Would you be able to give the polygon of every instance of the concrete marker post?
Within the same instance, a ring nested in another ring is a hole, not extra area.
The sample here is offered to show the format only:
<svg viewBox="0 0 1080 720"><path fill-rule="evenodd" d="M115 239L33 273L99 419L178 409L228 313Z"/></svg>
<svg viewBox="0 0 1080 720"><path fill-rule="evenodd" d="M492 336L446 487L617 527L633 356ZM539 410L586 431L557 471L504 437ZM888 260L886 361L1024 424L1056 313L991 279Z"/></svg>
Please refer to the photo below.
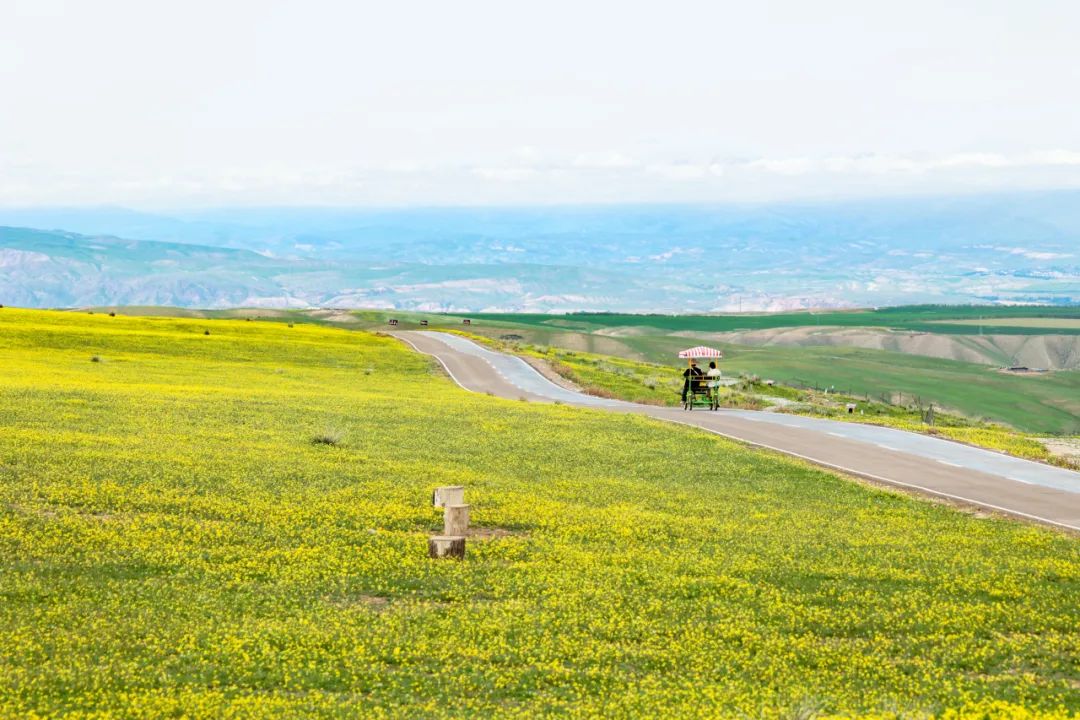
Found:
<svg viewBox="0 0 1080 720"><path fill-rule="evenodd" d="M444 509L444 535L430 537L428 547L429 557L433 559L446 558L462 559L465 557L466 535L468 528L470 506L464 503L464 486L443 486L435 489L432 498L432 506Z"/></svg>
<svg viewBox="0 0 1080 720"><path fill-rule="evenodd" d="M444 535L449 536L465 536L468 530L469 522L470 506L465 504L459 504L455 505L447 505L444 509Z"/></svg>
<svg viewBox="0 0 1080 720"><path fill-rule="evenodd" d="M433 559L448 558L463 559L465 556L465 538L460 536L433 536L429 538L429 557Z"/></svg>
<svg viewBox="0 0 1080 720"><path fill-rule="evenodd" d="M451 505L460 505L464 504L464 486L445 486L436 488L433 494L432 503L434 507L445 507Z"/></svg>

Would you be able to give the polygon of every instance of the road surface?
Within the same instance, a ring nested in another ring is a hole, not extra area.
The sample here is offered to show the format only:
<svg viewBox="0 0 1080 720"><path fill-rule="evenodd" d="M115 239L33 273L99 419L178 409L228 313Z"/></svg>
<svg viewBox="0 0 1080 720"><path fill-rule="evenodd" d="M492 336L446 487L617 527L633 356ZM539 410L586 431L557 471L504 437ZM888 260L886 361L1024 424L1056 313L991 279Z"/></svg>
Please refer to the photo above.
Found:
<svg viewBox="0 0 1080 720"><path fill-rule="evenodd" d="M969 505L1080 531L1080 473L928 436L882 427L791 415L740 410L696 411L658 407L590 396L556 385L520 358L488 349L460 336L432 331L404 331L391 333L420 352L436 357L456 383L468 390L509 398L548 402L637 414L697 427L724 436L791 455L836 470Z"/></svg>

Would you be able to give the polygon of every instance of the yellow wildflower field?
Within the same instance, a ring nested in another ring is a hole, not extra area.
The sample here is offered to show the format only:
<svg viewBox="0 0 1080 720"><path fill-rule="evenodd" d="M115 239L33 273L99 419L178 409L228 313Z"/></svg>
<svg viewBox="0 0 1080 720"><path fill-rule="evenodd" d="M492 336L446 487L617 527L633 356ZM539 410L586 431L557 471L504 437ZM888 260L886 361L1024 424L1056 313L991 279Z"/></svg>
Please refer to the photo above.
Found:
<svg viewBox="0 0 1080 720"><path fill-rule="evenodd" d="M700 432L639 418L465 393L394 339L306 324L130 317L3 309L0 322L0 717L227 717L811 717L1076 718L1080 709L1080 540L1011 520L987 519L882 490ZM465 561L429 561L425 539L442 524L429 502L434 486L465 484L474 527Z"/></svg>

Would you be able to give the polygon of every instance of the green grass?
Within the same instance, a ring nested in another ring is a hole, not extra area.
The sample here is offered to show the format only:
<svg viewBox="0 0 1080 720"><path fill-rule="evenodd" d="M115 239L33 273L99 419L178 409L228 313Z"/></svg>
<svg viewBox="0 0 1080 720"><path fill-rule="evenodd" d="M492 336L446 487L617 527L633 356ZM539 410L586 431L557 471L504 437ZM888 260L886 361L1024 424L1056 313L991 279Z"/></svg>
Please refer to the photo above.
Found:
<svg viewBox="0 0 1080 720"><path fill-rule="evenodd" d="M665 406L673 406L678 403L683 382L680 369L662 365L645 363L622 358L578 352L545 346L526 345L506 348L519 354L541 360L561 375L579 386L589 394L617 398L633 402ZM481 336L470 335L476 340Z"/></svg>
<svg viewBox="0 0 1080 720"><path fill-rule="evenodd" d="M1027 376L1004 374L984 365L893 352L849 347L760 347L708 342L726 351L723 369L730 374L755 374L789 384L829 387L875 397L900 393L921 398L973 419L986 419L1007 424L1025 432L1068 435L1080 433L1080 371L1073 370ZM1050 307L924 306L837 313L712 316L671 316L584 314L562 316L513 314L469 316L475 319L468 331L495 339L508 334L519 335L524 343L673 367L677 351L697 342L694 338L675 336L670 332L715 331L812 324L858 326L880 326L936 332L978 333L978 326L939 324L944 320L976 317L1015 318L1070 318L1080 316L1078 308ZM267 319L369 329L386 328L389 318L399 318L403 328L416 329L421 318L428 320L432 329L462 329L459 316L391 311L353 311L348 323L330 322L307 311L254 311ZM642 334L611 336L610 329L632 327ZM222 318L252 311L202 311ZM1025 333L1046 334L1045 328L1019 327Z"/></svg>
<svg viewBox="0 0 1080 720"><path fill-rule="evenodd" d="M816 390L764 383L758 375L743 372L735 385L718 389L721 406L757 409L779 404L780 411L847 421L883 425L919 433L939 436L1011 454L1016 456L1071 468L1077 467L1075 461L1052 454L1038 437L1002 425L954 415L935 407L934 425L926 424L924 414L930 405L913 396L882 399L849 395L827 388ZM589 394L641 403L669 406L678 405L683 381L680 368L545 346L535 346L513 341L497 341L474 333L453 331L472 339L521 356L538 359ZM856 403L858 412L849 414L846 407L850 403Z"/></svg>
<svg viewBox="0 0 1080 720"><path fill-rule="evenodd" d="M751 346L705 341L726 353L721 367L726 374L754 374L786 384L825 387L873 397L900 393L934 403L973 419L986 419L1004 423L1026 432L1058 434L1080 434L1080 371L1072 370L1030 375L1005 374L985 365L872 349L832 346L781 347L777 346ZM558 321L546 315L547 322L533 326L525 322L495 324L490 320L474 324L469 331L495 338L507 333L520 334L523 343L563 348L581 352L608 355L675 367L677 351L700 342L691 337L681 337L643 330L643 334L614 336L553 326Z"/></svg>
<svg viewBox="0 0 1080 720"><path fill-rule="evenodd" d="M835 389L872 398L902 395L935 404L971 419L1003 423L1023 432L1066 435L1080 434L1080 369L1029 375L1004 374L989 366L930 357L854 347L822 346L791 347L739 345L706 341L726 352L721 368L729 375L757 375L790 385ZM828 315L790 314L731 316L664 316L587 314L563 316L535 315L471 316L476 323L467 328L469 333L496 339L508 335L520 336L520 343L551 348L553 352L569 350L586 356L608 356L609 365L619 359L681 371L676 352L698 342L692 338L675 336L646 325L660 317L673 330L688 331L698 322L806 323L811 318L821 317L824 324L844 324L823 319ZM944 318L961 319L972 316L1029 318L1037 316L1063 318L1080 316L1078 308L1051 307L924 306L841 313L833 313L852 325L867 324L867 318L894 318L894 328L918 318L932 323ZM389 318L399 318L404 329L419 329L419 320L427 319L431 329L463 329L460 316L390 311L352 311L349 323L329 322L306 311L229 311L204 311L220 317L256 312L271 320L373 329L386 328ZM641 393L635 398L644 402L665 402L666 388L654 393ZM615 327L638 327L642 334L614 336L605 333ZM665 377L664 370L634 370L632 364L618 371ZM600 378L591 377L585 382L603 388ZM1046 329L1026 328L1044 334Z"/></svg>
<svg viewBox="0 0 1080 720"><path fill-rule="evenodd" d="M682 367L642 362L619 357L574 351L550 346L535 346L514 341L494 340L489 337L470 332L454 330L452 332L503 351L540 361L587 394L645 404L672 407L681 405L681 394L684 383ZM759 409L768 405L749 394L723 386L718 388L721 406ZM798 393L779 387L769 388L770 393L778 396L785 392ZM707 364L702 363L702 369L707 371Z"/></svg>
<svg viewBox="0 0 1080 720"><path fill-rule="evenodd" d="M464 392L436 373L430 361L386 337L299 324L34 312L0 309L0 717L691 717L778 717L966 711L965 717L1068 717L1080 711L1080 545L1074 537L1012 521L984 519L859 483L699 432L635 417L497 399ZM472 541L464 562L427 560L426 539L441 523L428 504L433 486L465 484L475 526L501 531ZM340 434L337 445L311 442L329 429Z"/></svg>
<svg viewBox="0 0 1080 720"><path fill-rule="evenodd" d="M1012 306L944 306L929 305L896 307L873 310L714 315L667 315L596 313L579 313L557 316L537 314L480 314L469 316L488 322L529 325L589 332L612 327L643 327L666 333L679 331L716 332L809 326L878 327L929 332L964 334L979 334L978 326L967 324L980 318L996 319L994 332L1006 334L1045 334L1045 328L1029 327L1024 320L1032 318L1080 319L1080 307ZM1080 328L1060 328L1054 330L1063 334L1079 334ZM1019 319L1016 326L1005 326L1002 321L1011 318ZM964 320L964 324L949 325L950 320Z"/></svg>
<svg viewBox="0 0 1080 720"><path fill-rule="evenodd" d="M829 386L855 394L876 397L901 392L958 412L972 418L1001 421L1024 431L1069 434L1080 433L1080 371L1066 371L1028 376L1009 375L984 366L948 360L854 348L760 348L740 347L730 352L724 366L735 372L751 372L789 384Z"/></svg>

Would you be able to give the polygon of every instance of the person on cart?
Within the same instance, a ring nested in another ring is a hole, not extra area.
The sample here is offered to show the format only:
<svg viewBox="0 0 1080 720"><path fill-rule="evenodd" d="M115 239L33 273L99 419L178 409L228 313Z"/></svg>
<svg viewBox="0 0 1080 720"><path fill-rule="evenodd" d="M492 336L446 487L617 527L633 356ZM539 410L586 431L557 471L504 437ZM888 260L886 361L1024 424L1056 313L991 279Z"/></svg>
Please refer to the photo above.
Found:
<svg viewBox="0 0 1080 720"><path fill-rule="evenodd" d="M692 391L698 392L701 388L701 379L704 375L701 369L697 366L697 362L694 358L690 358L688 368L683 372L684 382L682 393L682 402L686 403L688 394Z"/></svg>
<svg viewBox="0 0 1080 720"><path fill-rule="evenodd" d="M705 374L707 378L709 378L707 385L711 390L719 387L720 383L718 379L722 376L722 373L717 366L715 361L710 361L708 368Z"/></svg>

